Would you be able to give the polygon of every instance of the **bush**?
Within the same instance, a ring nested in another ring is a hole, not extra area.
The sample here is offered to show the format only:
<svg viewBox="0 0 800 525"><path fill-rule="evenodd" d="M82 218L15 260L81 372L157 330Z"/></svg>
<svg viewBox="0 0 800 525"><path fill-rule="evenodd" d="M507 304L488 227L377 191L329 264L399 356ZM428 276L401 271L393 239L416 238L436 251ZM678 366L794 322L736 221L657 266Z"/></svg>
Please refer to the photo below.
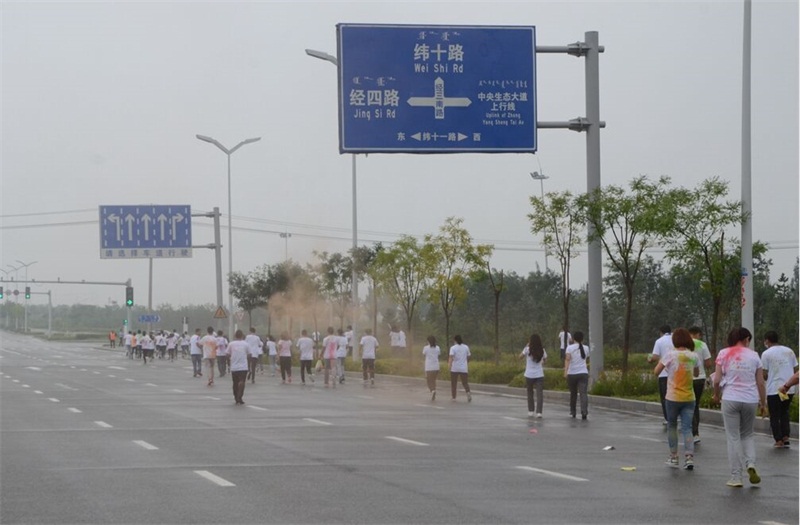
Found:
<svg viewBox="0 0 800 525"><path fill-rule="evenodd" d="M502 362L496 366L490 362L471 362L469 366L469 375L470 381L477 383L508 385L519 372L520 368L518 364L510 364L506 362Z"/></svg>
<svg viewBox="0 0 800 525"><path fill-rule="evenodd" d="M656 401L659 397L658 381L654 374L629 372L624 380L619 371L612 370L608 370L603 372L598 380L593 386L590 393L594 395L616 397L650 400L655 396Z"/></svg>

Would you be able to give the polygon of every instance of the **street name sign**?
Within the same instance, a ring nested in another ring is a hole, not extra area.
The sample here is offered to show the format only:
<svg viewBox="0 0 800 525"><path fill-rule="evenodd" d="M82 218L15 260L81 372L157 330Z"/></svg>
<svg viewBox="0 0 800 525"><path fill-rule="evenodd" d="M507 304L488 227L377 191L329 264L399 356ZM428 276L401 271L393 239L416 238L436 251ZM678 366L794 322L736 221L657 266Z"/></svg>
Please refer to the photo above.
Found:
<svg viewBox="0 0 800 525"><path fill-rule="evenodd" d="M159 314L143 314L138 317L139 323L160 323L161 319Z"/></svg>
<svg viewBox="0 0 800 525"><path fill-rule="evenodd" d="M135 205L115 206L99 206L100 220L100 259L168 258L187 258L192 256L191 241L191 207L187 205Z"/></svg>
<svg viewBox="0 0 800 525"><path fill-rule="evenodd" d="M345 153L384 153L535 152L537 148L536 69L536 32L533 26L434 26L337 24L340 152Z"/></svg>

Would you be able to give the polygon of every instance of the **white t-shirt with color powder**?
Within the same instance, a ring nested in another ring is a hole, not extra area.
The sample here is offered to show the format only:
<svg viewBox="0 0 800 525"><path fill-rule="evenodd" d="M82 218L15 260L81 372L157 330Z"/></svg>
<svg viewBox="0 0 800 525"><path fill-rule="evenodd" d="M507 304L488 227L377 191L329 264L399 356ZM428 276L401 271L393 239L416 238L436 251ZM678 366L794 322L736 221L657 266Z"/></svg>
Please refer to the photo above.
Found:
<svg viewBox="0 0 800 525"><path fill-rule="evenodd" d="M441 351L438 345L433 347L427 345L423 348L422 353L425 358L425 371L440 371L440 366L439 358Z"/></svg>
<svg viewBox="0 0 800 525"><path fill-rule="evenodd" d="M468 373L468 359L471 355L468 345L462 343L453 345L450 349L449 355L452 357L452 362L450 368L450 372L463 373Z"/></svg>
<svg viewBox="0 0 800 525"><path fill-rule="evenodd" d="M360 344L362 348L362 359L376 359L376 350L379 345L377 340L374 336L370 335L366 335L361 338Z"/></svg>
<svg viewBox="0 0 800 525"><path fill-rule="evenodd" d="M749 348L740 346L724 348L717 354L716 363L722 370L722 377L719 382L722 389L722 400L729 401L736 401L746 403L759 403L759 396L756 381L756 373L763 373L761 360L756 352Z"/></svg>

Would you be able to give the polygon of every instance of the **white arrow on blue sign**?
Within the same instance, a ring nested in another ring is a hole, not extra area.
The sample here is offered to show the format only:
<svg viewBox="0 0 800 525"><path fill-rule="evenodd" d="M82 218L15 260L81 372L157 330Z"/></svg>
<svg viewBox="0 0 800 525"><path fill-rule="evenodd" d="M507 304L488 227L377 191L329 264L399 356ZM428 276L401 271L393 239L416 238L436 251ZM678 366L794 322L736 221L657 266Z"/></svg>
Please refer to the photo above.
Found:
<svg viewBox="0 0 800 525"><path fill-rule="evenodd" d="M140 315L138 319L139 323L159 323L161 320L160 315L156 314L143 314L145 315Z"/></svg>
<svg viewBox="0 0 800 525"><path fill-rule="evenodd" d="M191 243L191 207L187 205L135 205L131 206L100 206L100 257L104 259L160 258L187 258L192 256Z"/></svg>

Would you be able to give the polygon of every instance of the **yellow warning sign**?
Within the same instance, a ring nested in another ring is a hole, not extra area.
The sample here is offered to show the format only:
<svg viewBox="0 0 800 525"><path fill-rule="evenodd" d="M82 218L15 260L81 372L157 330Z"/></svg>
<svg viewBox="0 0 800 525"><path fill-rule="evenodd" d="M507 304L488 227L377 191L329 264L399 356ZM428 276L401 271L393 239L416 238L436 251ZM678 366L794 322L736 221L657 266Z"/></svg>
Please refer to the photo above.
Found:
<svg viewBox="0 0 800 525"><path fill-rule="evenodd" d="M223 307L219 306L215 312L213 317L216 319L226 319L227 315Z"/></svg>

